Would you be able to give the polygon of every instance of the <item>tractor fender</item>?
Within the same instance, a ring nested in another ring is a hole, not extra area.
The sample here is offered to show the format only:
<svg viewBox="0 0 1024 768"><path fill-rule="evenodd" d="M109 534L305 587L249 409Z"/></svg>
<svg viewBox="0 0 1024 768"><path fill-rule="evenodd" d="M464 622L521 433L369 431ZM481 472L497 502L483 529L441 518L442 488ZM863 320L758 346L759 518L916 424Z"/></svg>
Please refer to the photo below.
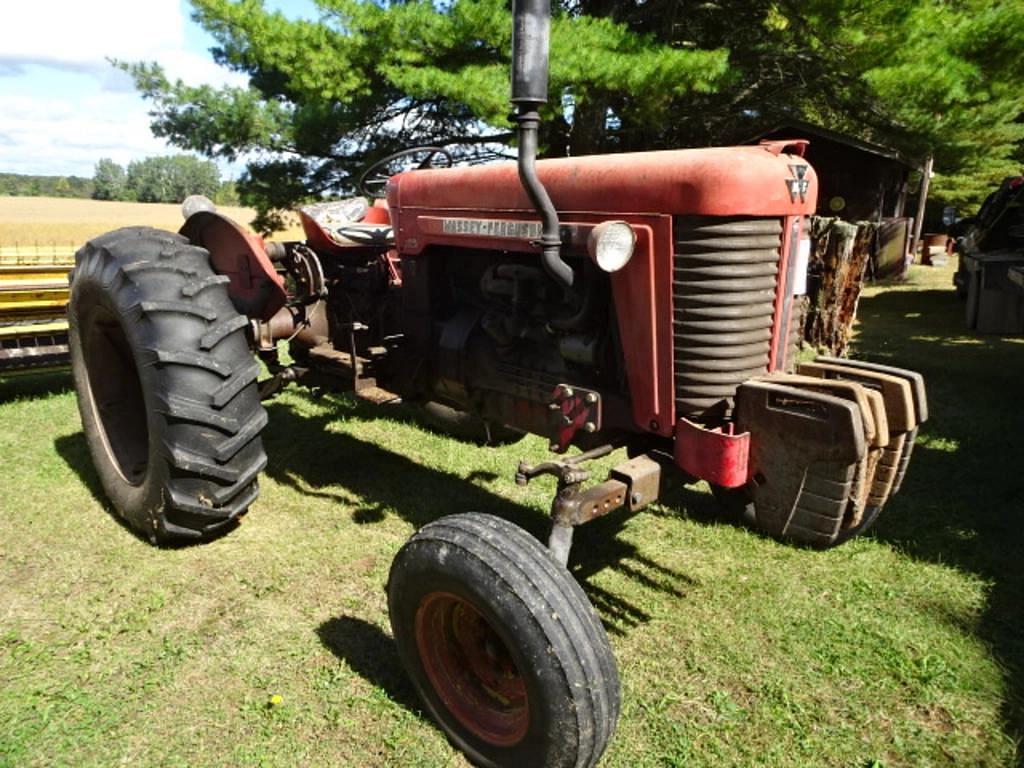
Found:
<svg viewBox="0 0 1024 768"><path fill-rule="evenodd" d="M228 293L237 310L248 317L267 321L285 304L286 296L283 277L276 272L262 239L226 216L213 211L201 210L189 216L179 231L193 244L206 249L210 254L210 262L215 272L229 278Z"/></svg>

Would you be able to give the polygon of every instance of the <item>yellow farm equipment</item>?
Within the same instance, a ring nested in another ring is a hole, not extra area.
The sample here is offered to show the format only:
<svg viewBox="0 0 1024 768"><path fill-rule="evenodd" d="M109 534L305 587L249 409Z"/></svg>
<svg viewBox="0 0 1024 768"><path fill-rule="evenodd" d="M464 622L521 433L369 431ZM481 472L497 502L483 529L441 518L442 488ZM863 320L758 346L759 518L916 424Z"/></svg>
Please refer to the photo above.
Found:
<svg viewBox="0 0 1024 768"><path fill-rule="evenodd" d="M68 299L68 274L73 265L73 250L69 248L21 249L13 253L0 248L0 375L63 366L68 363L67 323L65 310Z"/></svg>

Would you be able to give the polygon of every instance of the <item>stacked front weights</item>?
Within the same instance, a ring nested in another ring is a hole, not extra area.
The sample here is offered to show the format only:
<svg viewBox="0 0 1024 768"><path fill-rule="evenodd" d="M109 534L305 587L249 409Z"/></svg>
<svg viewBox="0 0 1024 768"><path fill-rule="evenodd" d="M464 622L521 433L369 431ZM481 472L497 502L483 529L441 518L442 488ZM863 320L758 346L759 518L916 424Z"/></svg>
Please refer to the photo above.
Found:
<svg viewBox="0 0 1024 768"><path fill-rule="evenodd" d="M772 374L744 382L736 396L736 424L738 431L751 433L749 482L730 498L740 505L745 522L767 534L818 547L836 546L867 530L874 523L886 502L901 486L919 425L927 419L927 403L922 375L915 372L871 363L825 357L800 365L796 374Z"/></svg>

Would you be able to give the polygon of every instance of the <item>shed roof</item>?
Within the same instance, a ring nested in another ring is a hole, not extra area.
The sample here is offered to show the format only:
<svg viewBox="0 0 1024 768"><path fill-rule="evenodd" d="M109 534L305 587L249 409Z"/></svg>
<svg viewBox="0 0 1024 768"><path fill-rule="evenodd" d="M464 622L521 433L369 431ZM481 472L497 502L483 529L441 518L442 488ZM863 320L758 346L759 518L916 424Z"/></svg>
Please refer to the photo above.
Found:
<svg viewBox="0 0 1024 768"><path fill-rule="evenodd" d="M920 169L920 164L910 160L897 150L892 148L865 141L807 122L791 119L777 124L752 136L740 143L754 143L764 138L785 135L792 138L802 138L806 137L817 138L843 145L855 150L891 160L911 169Z"/></svg>

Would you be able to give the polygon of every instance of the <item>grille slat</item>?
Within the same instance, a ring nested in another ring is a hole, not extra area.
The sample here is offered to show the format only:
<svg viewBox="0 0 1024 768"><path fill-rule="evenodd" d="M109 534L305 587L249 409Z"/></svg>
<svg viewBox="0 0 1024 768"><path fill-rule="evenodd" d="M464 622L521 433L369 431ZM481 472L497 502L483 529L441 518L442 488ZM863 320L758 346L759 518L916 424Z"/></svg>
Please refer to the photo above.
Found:
<svg viewBox="0 0 1024 768"><path fill-rule="evenodd" d="M710 333L715 333L756 329L765 327L765 319L758 314L753 316L719 320L685 320L686 328L690 331L700 331ZM681 327L684 321L675 321L674 325Z"/></svg>
<svg viewBox="0 0 1024 768"><path fill-rule="evenodd" d="M676 234L673 284L675 377L676 402L678 415L694 419L723 399L731 399L742 382L767 370L770 353L783 221L773 218L678 217L675 221Z"/></svg>
<svg viewBox="0 0 1024 768"><path fill-rule="evenodd" d="M675 346L685 351L692 345L719 347L719 346L730 347L755 344L764 341L771 341L771 327L744 331L678 333L675 337Z"/></svg>
<svg viewBox="0 0 1024 768"><path fill-rule="evenodd" d="M698 266L677 267L674 271L675 280L684 280L730 279L769 276L774 277L777 273L777 265L769 262L743 262L739 263L716 264L712 263Z"/></svg>

